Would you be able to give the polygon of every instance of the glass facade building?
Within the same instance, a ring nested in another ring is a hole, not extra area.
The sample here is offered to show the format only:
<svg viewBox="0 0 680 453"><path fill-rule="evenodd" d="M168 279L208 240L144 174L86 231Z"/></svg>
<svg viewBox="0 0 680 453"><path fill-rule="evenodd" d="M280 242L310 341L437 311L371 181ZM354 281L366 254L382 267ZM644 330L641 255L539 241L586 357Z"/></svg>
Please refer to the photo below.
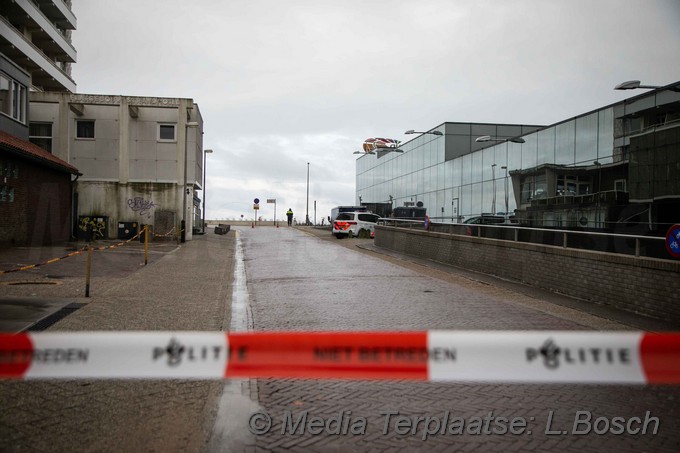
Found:
<svg viewBox="0 0 680 453"><path fill-rule="evenodd" d="M356 201L360 203L391 203L392 207L407 206L422 203L431 219L439 222L456 223L483 213L495 214L530 209L540 200L561 196L581 196L609 190L625 191L629 163L631 139L660 127L680 129L680 92L676 91L680 83L671 85L549 126L463 123L444 123L399 146L403 152L391 152L381 155L364 155L356 160ZM493 142L476 142L480 136L491 136ZM508 140L521 137L522 144ZM665 196L678 197L678 191ZM547 226L565 226L561 223ZM436 130L443 135L433 135Z"/></svg>

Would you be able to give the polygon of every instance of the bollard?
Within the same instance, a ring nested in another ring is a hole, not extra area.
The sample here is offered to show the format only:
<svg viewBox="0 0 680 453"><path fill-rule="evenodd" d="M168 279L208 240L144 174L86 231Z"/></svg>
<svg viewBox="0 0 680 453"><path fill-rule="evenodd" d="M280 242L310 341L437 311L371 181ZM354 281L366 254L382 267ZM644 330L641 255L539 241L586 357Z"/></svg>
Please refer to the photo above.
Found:
<svg viewBox="0 0 680 453"><path fill-rule="evenodd" d="M92 245L88 245L88 253L86 263L86 282L85 297L89 297L90 290L91 270L92 255L93 249Z"/></svg>

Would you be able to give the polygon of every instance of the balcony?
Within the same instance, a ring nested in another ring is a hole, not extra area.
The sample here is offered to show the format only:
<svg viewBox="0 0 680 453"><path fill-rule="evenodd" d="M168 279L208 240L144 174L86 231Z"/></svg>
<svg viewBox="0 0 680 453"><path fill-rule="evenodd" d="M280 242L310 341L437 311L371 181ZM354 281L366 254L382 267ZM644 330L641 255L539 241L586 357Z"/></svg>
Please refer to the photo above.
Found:
<svg viewBox="0 0 680 453"><path fill-rule="evenodd" d="M0 47L5 55L19 66L32 74L32 85L51 91L63 91L76 92L76 84L54 61L33 43L28 40L8 21L0 16Z"/></svg>

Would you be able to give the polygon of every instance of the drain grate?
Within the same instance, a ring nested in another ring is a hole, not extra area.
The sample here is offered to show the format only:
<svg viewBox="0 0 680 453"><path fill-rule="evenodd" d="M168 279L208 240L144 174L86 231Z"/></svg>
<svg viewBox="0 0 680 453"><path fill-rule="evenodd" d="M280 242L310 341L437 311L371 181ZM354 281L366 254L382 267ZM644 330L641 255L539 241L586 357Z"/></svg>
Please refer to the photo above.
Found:
<svg viewBox="0 0 680 453"><path fill-rule="evenodd" d="M62 319L79 309L87 304L81 303L71 303L61 308L61 309L56 312L46 317L35 323L23 331L32 332L43 331L47 329Z"/></svg>

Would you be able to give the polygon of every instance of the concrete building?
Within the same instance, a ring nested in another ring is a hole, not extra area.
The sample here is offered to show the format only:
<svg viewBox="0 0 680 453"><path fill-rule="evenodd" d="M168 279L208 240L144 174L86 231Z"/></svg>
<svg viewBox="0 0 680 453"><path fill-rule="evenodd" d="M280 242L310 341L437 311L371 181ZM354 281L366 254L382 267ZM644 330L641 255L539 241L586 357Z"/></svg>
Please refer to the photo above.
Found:
<svg viewBox="0 0 680 453"><path fill-rule="evenodd" d="M62 0L42 0L38 1L22 0L0 1L0 130L25 140L29 138L29 112L29 90L38 91L55 91L76 92L76 85L71 76L71 64L75 62L77 54L71 43L71 33L76 27L76 19L70 8L71 2Z"/></svg>
<svg viewBox="0 0 680 453"><path fill-rule="evenodd" d="M680 221L680 81L552 125L525 130L521 126L462 123L445 123L400 146L404 152L361 156L356 163L356 200L371 203L391 202L394 207L421 201L432 219L441 222L456 223L484 213L513 212L524 226L591 229L642 234L664 234L671 225ZM489 136L490 141L478 142L479 136Z"/></svg>
<svg viewBox="0 0 680 453"><path fill-rule="evenodd" d="M41 92L31 93L31 126L34 131L44 131L39 135L32 135L31 140L44 146L54 155L77 167L82 174L73 186L75 233L82 235L87 222L95 222L101 236L107 238L126 237L118 231L135 230L142 224L152 225L157 235L176 234L182 219L186 221L186 239L191 239L194 226L200 226L200 200L194 192L202 189L203 161L202 134L203 121L197 104L191 99Z"/></svg>
<svg viewBox="0 0 680 453"><path fill-rule="evenodd" d="M0 173L2 177L0 191L0 243L31 245L63 241L70 239L71 207L71 178L79 174L75 167L29 142L29 136L35 133L47 135L45 131L32 131L29 125L30 112L29 91L45 91L74 92L77 86L71 77L71 64L76 61L76 52L71 43L71 32L77 27L70 0L13 0L0 2Z"/></svg>

